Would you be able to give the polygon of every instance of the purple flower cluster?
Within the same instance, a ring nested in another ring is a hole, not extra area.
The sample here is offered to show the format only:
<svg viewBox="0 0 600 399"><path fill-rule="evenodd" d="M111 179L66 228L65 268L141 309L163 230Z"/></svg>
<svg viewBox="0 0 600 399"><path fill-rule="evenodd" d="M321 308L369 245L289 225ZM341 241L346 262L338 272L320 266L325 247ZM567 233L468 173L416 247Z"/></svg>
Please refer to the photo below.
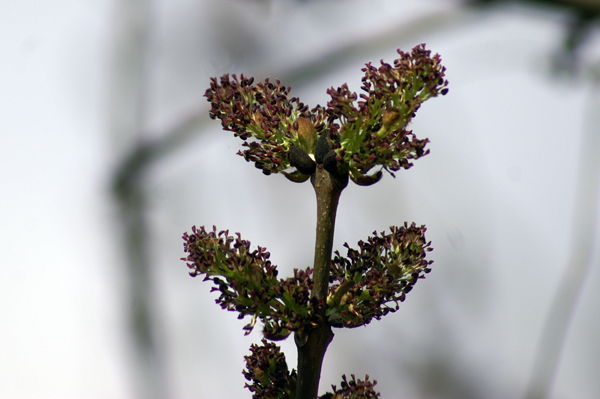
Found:
<svg viewBox="0 0 600 399"><path fill-rule="evenodd" d="M370 169L378 166L393 175L393 171L410 168L413 161L429 153L426 149L427 139L420 140L406 127L424 101L439 94L446 95L448 83L439 55L434 55L422 44L413 48L411 52L398 51L400 57L391 64L382 61L378 69L369 62L363 70L361 101L345 84L336 89L331 88L326 92L332 97L325 108L318 106L311 110L297 98L289 96L290 89L282 86L278 80L274 84L267 80L254 86L252 78L223 75L219 80L211 77L211 84L205 95L211 104L210 116L214 119L220 119L224 129L232 131L244 141L245 150L238 153L266 174L282 172L291 180L299 182L306 181L320 160L315 158L316 136L302 139L302 121L311 121L313 135L325 136L328 151L333 151L327 170L334 170L336 174L346 174L358 184L371 184L379 180L382 170L368 176ZM296 172L285 171L296 166Z"/></svg>
<svg viewBox="0 0 600 399"><path fill-rule="evenodd" d="M327 393L319 398L322 399L375 399L381 396L375 391L374 386L378 383L375 381L371 382L368 375L366 375L365 380L356 379L354 375L351 375L351 379L349 381L344 374L343 376L341 385L339 390L334 384L332 387L334 393Z"/></svg>
<svg viewBox="0 0 600 399"><path fill-rule="evenodd" d="M261 346L252 343L250 350L252 354L244 357L246 361L246 368L243 372L244 377L250 382L245 385L253 394L253 399L280 399L293 397L295 395L297 378L296 371L289 372L285 356L277 345L270 343L263 339Z"/></svg>
<svg viewBox="0 0 600 399"><path fill-rule="evenodd" d="M391 234L376 233L366 240L358 242L359 250L353 249L346 244L347 256L343 257L336 250L331 269L329 293L326 303L309 296L313 286L312 269L294 270L294 276L286 279L278 279L276 267L269 260L270 254L261 246L251 252L249 241L242 240L239 234L234 237L228 235L228 231L221 231L192 228L192 234L184 233L184 249L189 255L181 260L187 261L191 276L204 275L204 280L211 280L215 285L212 290L221 292L216 301L222 308L239 313L239 317L252 316L251 322L244 327L246 334L252 332L258 318L263 322L263 335L270 340L284 339L292 332L318 324L321 320L320 311L325 305L327 322L333 327L359 327L398 309L398 302L402 302L418 280L430 272L431 261L425 259L426 253L432 250L425 238L426 227L406 224L402 227L390 227Z"/></svg>
<svg viewBox="0 0 600 399"><path fill-rule="evenodd" d="M426 260L426 253L432 250L425 238L425 226L417 227L413 222L409 227L406 222L403 227L390 227L391 234L375 233L365 241L358 242L359 250L355 250L344 244L347 249L347 257L342 257L337 250L332 261L329 294L327 301L327 319L330 325L337 327L356 327L370 323L374 317L377 321L390 312L398 311L398 302L404 301L407 293L411 291L416 282L430 272L430 264L434 262ZM396 306L389 306L394 302Z"/></svg>
<svg viewBox="0 0 600 399"><path fill-rule="evenodd" d="M259 246L256 250L250 251L250 241L242 240L239 234L234 237L228 235L228 231L217 232L215 227L212 231L206 231L202 226L199 230L194 226L191 234L183 233L184 249L189 255L181 260L187 261L191 276L205 275L204 280L212 280L215 285L211 291L219 291L220 295L216 302L224 309L238 312L240 319L250 314L252 321L244 327L247 335L253 330L258 317L263 323L263 332L265 337L272 340L285 339L290 333L310 324L315 324L321 320L316 309L322 305L318 300L309 298L313 283L311 276L312 270L294 270L294 276L283 280L278 279L276 267L268 260L271 255Z"/></svg>
<svg viewBox="0 0 600 399"><path fill-rule="evenodd" d="M252 344L250 349L251 354L244 357L246 362L246 368L243 372L244 377L250 382L245 385L253 394L252 399L287 399L295 397L297 375L295 370L289 371L285 357L278 346L263 339L261 345ZM381 395L374 390L377 381L370 381L368 374L364 380L356 379L353 374L349 380L344 374L339 389L332 384L333 392L329 392L319 397L319 399L376 399Z"/></svg>
<svg viewBox="0 0 600 399"><path fill-rule="evenodd" d="M411 160L420 158L430 152L424 149L428 139L420 140L406 127L424 101L439 94L446 95L448 82L444 79L445 69L438 54L431 56L431 52L422 45L418 45L409 53L398 50L400 57L394 61L393 66L381 60L381 65L378 69L369 62L362 70L364 73L361 100L354 104L358 98L357 94L349 90L346 84L337 89L330 88L327 93L333 98L328 103L327 111L331 145L336 151L338 162L347 167L353 180L360 180L369 170L378 165L382 167L392 174L401 168L407 169L412 166Z"/></svg>
<svg viewBox="0 0 600 399"><path fill-rule="evenodd" d="M298 119L303 118L312 121L318 128L322 128L323 112L322 108L318 107L309 112L308 107L300 102L298 98L289 96L290 88L281 85L278 79L275 84L268 79L253 86L254 78L247 78L243 75L238 79L236 75L225 74L219 79L211 78L210 88L206 90L205 96L212 105L208 115L213 119L220 119L224 130L234 131L235 135L244 140L243 146L248 149L239 152L247 161L252 162L267 175L285 170L291 167L287 154L292 146L300 146ZM246 140L252 137L252 141Z"/></svg>

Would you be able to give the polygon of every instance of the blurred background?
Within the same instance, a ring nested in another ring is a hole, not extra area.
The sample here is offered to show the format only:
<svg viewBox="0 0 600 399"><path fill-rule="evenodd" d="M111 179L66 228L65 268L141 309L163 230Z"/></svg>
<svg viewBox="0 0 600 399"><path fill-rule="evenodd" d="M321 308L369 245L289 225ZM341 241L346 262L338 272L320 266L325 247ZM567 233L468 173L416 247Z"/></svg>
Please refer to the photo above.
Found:
<svg viewBox="0 0 600 399"><path fill-rule="evenodd" d="M309 106L327 105L326 89L346 83L357 92L365 62L394 61L397 47L407 51L421 42L442 57L450 84L449 94L424 103L411 127L419 138L429 137L431 153L395 178L387 175L374 187L359 187L351 183L342 196L338 211L335 245L337 249L404 221L427 224L434 270L416 286L397 312L362 329L338 330L323 363L322 394L344 374L375 378L383 398L597 398L600 393L600 273L598 266L598 193L600 162L599 2L593 0L527 1L189 0L23 1L0 4L0 239L0 397L4 399L45 398L107 398L124 399L251 398L241 373L250 344L261 341L260 329L245 337L241 328L248 322L216 306L208 283L189 277L180 236L196 224L238 231L255 245L267 246L283 277L312 263L316 208L311 184L293 184L280 175L266 177L236 154L242 142L208 118L208 104L203 97L211 77L229 73L278 78ZM281 343L291 368L297 362L293 339Z"/></svg>

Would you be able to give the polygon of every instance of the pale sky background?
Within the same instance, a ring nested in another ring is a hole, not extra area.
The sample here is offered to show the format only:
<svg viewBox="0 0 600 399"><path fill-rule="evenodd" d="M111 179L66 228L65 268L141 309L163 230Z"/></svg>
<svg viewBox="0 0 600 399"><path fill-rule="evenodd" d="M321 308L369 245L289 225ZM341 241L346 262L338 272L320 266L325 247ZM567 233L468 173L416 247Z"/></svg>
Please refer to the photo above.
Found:
<svg viewBox="0 0 600 399"><path fill-rule="evenodd" d="M151 2L149 47L144 59L141 121L131 116L128 84L114 83L128 60L127 8L140 7L141 1L26 0L0 3L0 250L0 399L138 398L140 377L127 331L127 286L118 208L110 189L116 167L136 142L156 140L191 114L205 114L209 108L203 96L210 77L228 72L276 78L340 48L381 37L381 44L348 50L342 63L316 76L310 84L292 85L292 94L311 106L327 103L326 89L345 83L358 92L362 67L368 60L393 62L396 47L407 50L422 42L442 57L450 84L449 94L424 103L411 127L419 138L429 137L431 153L395 179L387 174L375 187L350 186L342 193L334 244L337 249L404 221L426 224L432 245L433 271L416 285L399 311L362 329L338 330L325 358L320 393L339 383L342 374L375 378L383 398L520 398L525 393L542 327L569 260L581 150L592 148L584 138L600 135L600 91L592 73L600 58L600 32L596 27L580 52L581 70L575 77L553 73L553 58L562 46L565 16L562 12L512 6L488 12L465 10L453 1L305 1L180 0ZM241 373L250 343L261 341L260 329L244 338L244 322L215 305L209 284L189 277L184 263L181 234L197 224L238 231L255 245L267 246L283 277L312 261L315 218L314 195L309 183L293 184L278 175L266 177L236 154L241 142L216 121L202 120L192 138L155 163L142 178L149 218L153 303L156 309L159 353L164 369L165 398L251 398ZM550 398L596 398L600 389L600 275L595 244L591 265L568 335ZM290 367L296 365L293 340L283 342ZM144 132L119 133L119 127L138 124ZM443 391L448 380L458 391Z"/></svg>

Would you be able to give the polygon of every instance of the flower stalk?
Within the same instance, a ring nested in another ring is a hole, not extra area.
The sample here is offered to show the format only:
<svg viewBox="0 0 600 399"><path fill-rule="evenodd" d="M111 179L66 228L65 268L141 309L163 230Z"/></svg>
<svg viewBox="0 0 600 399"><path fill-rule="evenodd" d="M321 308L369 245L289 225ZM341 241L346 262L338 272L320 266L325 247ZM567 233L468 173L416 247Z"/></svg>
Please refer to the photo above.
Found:
<svg viewBox="0 0 600 399"><path fill-rule="evenodd" d="M317 221L313 279L314 283L311 293L311 297L317 299L322 305L326 300L329 287L330 270L335 224L336 213L340 195L345 186L341 180L325 170L323 164L319 164L311 180L316 194L317 202ZM296 398L313 398L317 397L322 364L326 350L334 335L331 328L326 322L326 308L322 306L320 312L321 320L317 326L310 326L306 329L296 332L295 339L298 351L298 378Z"/></svg>
<svg viewBox="0 0 600 399"><path fill-rule="evenodd" d="M314 259L314 274L313 272L314 285L311 296L321 300L325 300L328 293L331 259L334 235L336 213L339 200L342 191L345 186L339 179L327 172L322 164L317 166L312 182L315 190L317 202L317 216L316 239Z"/></svg>

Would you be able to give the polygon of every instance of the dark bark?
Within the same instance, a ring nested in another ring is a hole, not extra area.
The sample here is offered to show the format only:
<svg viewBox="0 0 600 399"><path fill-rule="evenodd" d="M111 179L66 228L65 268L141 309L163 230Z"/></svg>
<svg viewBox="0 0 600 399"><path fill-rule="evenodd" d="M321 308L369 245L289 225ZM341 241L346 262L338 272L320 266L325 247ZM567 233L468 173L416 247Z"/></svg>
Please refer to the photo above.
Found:
<svg viewBox="0 0 600 399"><path fill-rule="evenodd" d="M313 399L317 398L322 364L326 350L334 335L330 326L324 322L317 327L306 332L306 335L300 334L296 334L296 343L298 350L298 377L296 391L296 399Z"/></svg>
<svg viewBox="0 0 600 399"><path fill-rule="evenodd" d="M325 302L327 297L336 212L340 195L347 182L347 178L337 178L325 170L320 163L311 179L317 198L317 222L314 267L314 284L311 296ZM322 363L326 350L334 335L330 327L325 320L325 308L323 307L321 317L322 322L318 325L305 331L296 333L295 338L298 351L298 375L296 395L296 399L317 399Z"/></svg>

